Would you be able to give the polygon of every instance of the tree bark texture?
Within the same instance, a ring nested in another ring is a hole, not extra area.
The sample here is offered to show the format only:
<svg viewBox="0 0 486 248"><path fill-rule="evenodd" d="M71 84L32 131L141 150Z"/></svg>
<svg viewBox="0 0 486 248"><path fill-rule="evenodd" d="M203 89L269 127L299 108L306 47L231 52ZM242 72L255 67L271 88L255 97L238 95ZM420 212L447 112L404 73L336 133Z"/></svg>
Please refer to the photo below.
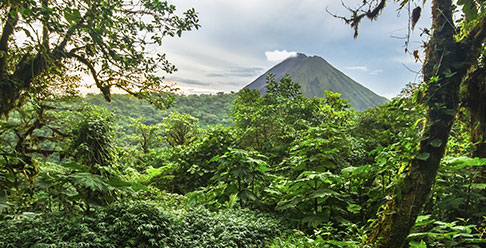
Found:
<svg viewBox="0 0 486 248"><path fill-rule="evenodd" d="M482 67L479 67L468 76L467 83L466 105L469 110L470 116L470 125L471 141L474 145L473 157L486 158L486 68ZM475 178L475 182L480 183L486 182L486 167L483 166L478 168L478 172Z"/></svg>
<svg viewBox="0 0 486 248"><path fill-rule="evenodd" d="M475 150L473 153L473 157L486 158L486 69L481 67L475 70L469 77L467 83L467 104L471 117L470 121L471 136L471 140L475 145Z"/></svg>

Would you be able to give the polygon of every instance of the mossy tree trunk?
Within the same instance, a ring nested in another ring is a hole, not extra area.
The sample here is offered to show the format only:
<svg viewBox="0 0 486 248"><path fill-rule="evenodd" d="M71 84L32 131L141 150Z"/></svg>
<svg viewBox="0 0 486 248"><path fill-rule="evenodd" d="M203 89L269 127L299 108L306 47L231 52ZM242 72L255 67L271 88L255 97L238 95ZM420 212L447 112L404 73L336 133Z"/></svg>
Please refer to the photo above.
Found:
<svg viewBox="0 0 486 248"><path fill-rule="evenodd" d="M467 106L469 110L471 117L470 121L471 135L471 140L475 145L475 150L473 153L473 157L486 158L486 68L482 67L478 68L472 73L470 75L467 82Z"/></svg>
<svg viewBox="0 0 486 248"><path fill-rule="evenodd" d="M402 247L424 204L428 198L438 170L458 107L459 100L458 93L460 85L471 66L477 63L480 49L484 40L484 33L483 29L486 25L486 21L483 17L478 24L473 28L468 36L461 41L456 41L454 36L456 31L452 17L453 9L452 0L434 0L432 6L433 23L432 30L432 36L426 47L426 60L423 67L424 80L427 84L427 89L425 105L427 106L427 123L416 156L411 163L404 178L400 183L401 193L393 197L383 208L376 221L372 226L372 230L365 242L365 247L381 248Z"/></svg>
<svg viewBox="0 0 486 248"><path fill-rule="evenodd" d="M466 82L467 86L466 100L465 102L470 114L470 122L471 142L474 144L475 148L472 155L473 157L486 158L486 69L483 65L477 68L468 77ZM475 182L480 183L486 182L486 167L480 167L475 177Z"/></svg>

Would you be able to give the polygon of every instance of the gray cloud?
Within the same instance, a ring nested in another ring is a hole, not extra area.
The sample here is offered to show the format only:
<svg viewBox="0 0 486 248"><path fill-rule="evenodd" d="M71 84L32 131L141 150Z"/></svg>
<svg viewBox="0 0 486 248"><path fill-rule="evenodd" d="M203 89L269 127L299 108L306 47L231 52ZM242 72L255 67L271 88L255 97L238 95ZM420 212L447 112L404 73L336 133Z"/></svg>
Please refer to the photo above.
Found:
<svg viewBox="0 0 486 248"><path fill-rule="evenodd" d="M230 82L222 82L219 84L223 84L232 86L236 86L238 87L237 91L238 90L246 85L250 83L250 82L234 81L235 82L228 81Z"/></svg>
<svg viewBox="0 0 486 248"><path fill-rule="evenodd" d="M227 77L231 76L242 77L251 77L259 75L263 73L264 72L264 68L260 67L250 67L246 68L242 67L244 68L233 68L229 69L224 72L212 72L205 74L209 77Z"/></svg>
<svg viewBox="0 0 486 248"><path fill-rule="evenodd" d="M166 80L172 81L184 83L190 85L207 86L213 85L211 84L213 83L199 81L197 80L188 79L177 77L170 77Z"/></svg>

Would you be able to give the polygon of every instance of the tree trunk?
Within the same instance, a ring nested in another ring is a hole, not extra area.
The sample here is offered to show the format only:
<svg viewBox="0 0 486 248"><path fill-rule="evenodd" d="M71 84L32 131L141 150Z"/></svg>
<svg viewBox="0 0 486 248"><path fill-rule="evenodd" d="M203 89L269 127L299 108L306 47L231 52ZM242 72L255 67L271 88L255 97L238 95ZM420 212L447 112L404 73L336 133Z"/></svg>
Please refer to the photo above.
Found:
<svg viewBox="0 0 486 248"><path fill-rule="evenodd" d="M470 123L471 141L474 145L475 149L473 152L473 157L486 158L486 68L482 67L478 67L474 72L469 75L467 82L467 90L466 103L470 113ZM477 168L478 172L473 179L475 183L486 183L486 167L482 166L482 167ZM482 190L483 195L486 191L486 190ZM484 204L485 200L480 202Z"/></svg>
<svg viewBox="0 0 486 248"><path fill-rule="evenodd" d="M471 121L470 125L471 131L471 140L475 145L475 150L473 153L473 157L486 158L486 68L478 68L475 72L470 75L467 86L467 105L469 109L471 117Z"/></svg>
<svg viewBox="0 0 486 248"><path fill-rule="evenodd" d="M463 64L457 62L465 61L464 52L460 50L460 46L454 39L455 28L452 24L452 11L451 0L435 0L432 7L433 21L433 35L426 48L426 60L423 67L424 78L428 85L426 105L427 109L427 124L420 143L417 156L413 159L404 179L399 184L401 189L401 195L394 196L384 207L372 227L373 229L364 244L376 248L398 248L403 246L407 237L431 191L446 145L458 106L458 94L459 86L466 72Z"/></svg>

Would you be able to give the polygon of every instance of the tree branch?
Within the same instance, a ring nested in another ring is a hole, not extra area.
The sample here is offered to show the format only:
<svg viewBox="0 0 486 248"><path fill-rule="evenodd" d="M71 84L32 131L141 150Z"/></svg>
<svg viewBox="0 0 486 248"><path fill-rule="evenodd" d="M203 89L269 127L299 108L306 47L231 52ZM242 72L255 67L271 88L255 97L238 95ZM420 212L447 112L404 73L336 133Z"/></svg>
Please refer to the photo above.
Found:
<svg viewBox="0 0 486 248"><path fill-rule="evenodd" d="M92 43L79 47L76 47L72 49L67 53L70 54L74 54L79 51L84 49L88 49L90 47L95 45Z"/></svg>
<svg viewBox="0 0 486 248"><path fill-rule="evenodd" d="M61 151L55 150L49 150L39 149L35 149L27 148L26 151L28 153L37 153L41 154L45 157L51 156L50 155Z"/></svg>
<svg viewBox="0 0 486 248"><path fill-rule="evenodd" d="M42 43L43 49L47 50L48 52L49 48L49 32L48 25L49 15L47 14L45 14L42 20L43 24L42 23L43 27L42 33L43 31L42 38ZM42 0L42 8L47 8L48 6L48 1L50 0Z"/></svg>
<svg viewBox="0 0 486 248"><path fill-rule="evenodd" d="M18 66L13 76L23 84L19 87L24 88L29 86L33 78L37 76L44 71L47 66L47 59L50 59L50 62L56 62L63 58L66 58L67 56L64 50L67 44L77 29L85 22L88 17L92 17L93 13L96 9L97 5L93 5L91 9L89 9L81 19L69 28L64 36L62 42L55 47L50 53L46 53L40 50L34 58L28 59L23 63Z"/></svg>
<svg viewBox="0 0 486 248"><path fill-rule="evenodd" d="M351 26L354 30L354 38L356 39L358 35L358 28L361 21L365 16L372 21L377 19L379 15L385 7L387 0L380 0L374 7L373 4L375 1L364 0L361 6L356 9L353 9L347 6L342 1L342 6L352 13L351 17L338 16L338 15L330 13L326 8L326 10L330 15L336 18L341 19L347 24ZM368 4L368 8L366 11L362 9Z"/></svg>
<svg viewBox="0 0 486 248"><path fill-rule="evenodd" d="M86 20L89 17L93 18L93 12L97 9L98 5L94 4L85 14L85 15L81 17L81 19L69 28L65 35L63 40L54 50L55 54L57 52L62 52L67 44L71 37L74 33Z"/></svg>
<svg viewBox="0 0 486 248"><path fill-rule="evenodd" d="M106 100L110 102L111 101L110 86L111 85L103 85L101 81L99 79L97 75L97 73L93 65L85 58L79 55L73 53L73 54L68 55L76 59L83 64L87 66L90 71L92 75L96 85L102 92Z"/></svg>

